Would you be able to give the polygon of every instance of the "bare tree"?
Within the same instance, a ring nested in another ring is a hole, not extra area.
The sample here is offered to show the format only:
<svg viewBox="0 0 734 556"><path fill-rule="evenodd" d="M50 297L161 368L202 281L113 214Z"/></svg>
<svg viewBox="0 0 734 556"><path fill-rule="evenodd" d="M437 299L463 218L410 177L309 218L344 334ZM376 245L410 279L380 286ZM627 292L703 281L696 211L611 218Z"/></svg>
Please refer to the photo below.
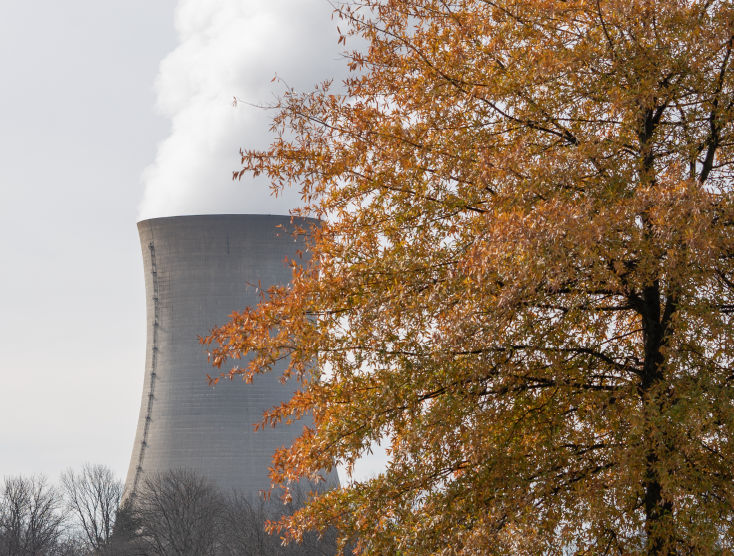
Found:
<svg viewBox="0 0 734 556"><path fill-rule="evenodd" d="M226 500L222 517L221 550L222 556L330 556L336 553L336 532L328 529L322 536L315 532L309 532L304 535L301 543L292 543L284 545L279 534L268 534L265 529L265 521L277 521L284 515L290 515L297 509L304 505L308 497L308 488L299 484L291 489L291 502L287 504L281 503L277 496L273 496L267 503L261 496L253 500L237 492L231 494Z"/></svg>
<svg viewBox="0 0 734 556"><path fill-rule="evenodd" d="M135 495L134 510L136 519L140 526L140 536L147 552L160 556L209 556L218 553L218 539L220 528L220 519L223 509L223 500L216 488L206 479L192 471L183 469L177 469L150 475L144 479L142 489Z"/></svg>
<svg viewBox="0 0 734 556"><path fill-rule="evenodd" d="M93 552L98 552L109 543L112 534L116 516L120 504L122 492L122 483L114 477L113 473L107 466L99 465L85 464L79 473L70 469L61 475L61 483L65 498L65 506L73 515L82 533L86 547Z"/></svg>
<svg viewBox="0 0 734 556"><path fill-rule="evenodd" d="M300 487L292 488L292 502L284 506L276 497L267 502L260 497L252 499L237 491L225 497L208 479L191 470L178 469L146 476L141 487L119 512L115 534L103 554L161 556L326 556L336 553L335 536L331 530L320 536L314 532L304 535L302 543L283 545L280 536L268 534L265 529L265 521L276 521L303 505L307 496L306 491Z"/></svg>
<svg viewBox="0 0 734 556"><path fill-rule="evenodd" d="M321 533L314 531L308 531L304 533L301 542L297 544L291 543L281 547L281 552L276 553L280 556L333 556L337 550L337 531L332 526ZM283 506L275 505L270 508L270 520L277 521L284 515L291 515L298 509L306 505L309 500L311 491L321 491L321 489L302 480L290 489L291 501Z"/></svg>
<svg viewBox="0 0 734 556"><path fill-rule="evenodd" d="M61 499L57 491L46 484L45 478L38 476L28 478L20 477L5 478L0 496L0 554L10 556L44 556L57 553L62 541L64 519L61 511Z"/></svg>
<svg viewBox="0 0 734 556"><path fill-rule="evenodd" d="M260 497L252 499L236 491L225 497L209 480L193 471L180 469L146 476L135 496L121 502L122 485L105 466L87 464L79 471L68 470L61 475L61 490L48 486L44 477L15 477L5 479L0 489L0 556L174 556L327 556L335 553L335 534L331 530L320 536L313 532L304 535L301 543L284 545L279 535L266 533L265 522L277 520L303 506L308 495L301 485L291 489L292 501L283 505L276 495L269 502ZM71 517L65 520L63 510Z"/></svg>
<svg viewBox="0 0 734 556"><path fill-rule="evenodd" d="M265 530L265 522L273 517L263 498L253 501L240 493L234 492L227 498L222 517L221 550L222 556L247 556L251 555L274 556L281 554L280 542L277 536L269 535Z"/></svg>

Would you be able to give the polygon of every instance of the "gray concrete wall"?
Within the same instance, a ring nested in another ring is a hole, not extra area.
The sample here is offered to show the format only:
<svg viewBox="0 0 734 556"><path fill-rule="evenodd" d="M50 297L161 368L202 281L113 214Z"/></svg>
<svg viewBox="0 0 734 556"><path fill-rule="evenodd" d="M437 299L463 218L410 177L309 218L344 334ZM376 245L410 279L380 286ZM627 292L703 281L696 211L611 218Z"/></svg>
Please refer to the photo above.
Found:
<svg viewBox="0 0 734 556"><path fill-rule="evenodd" d="M270 485L267 472L274 449L289 444L302 428L303 423L253 432L253 424L259 422L264 410L288 398L295 387L293 383L281 384L276 373L258 377L250 385L239 381L223 381L213 388L208 386L205 374L218 372L209 365L204 348L197 340L216 325L225 323L232 312L257 303L259 294L253 284L271 285L287 283L292 275L284 260L304 248L303 241L290 235L293 228L290 216L254 215L206 215L149 219L138 224L144 264L147 305L147 350L144 385L137 431L126 482L126 494L130 494L145 474L180 467L198 470L225 491L237 489L253 496ZM314 225L315 220L296 219L300 226ZM331 473L328 483L338 484L336 473Z"/></svg>

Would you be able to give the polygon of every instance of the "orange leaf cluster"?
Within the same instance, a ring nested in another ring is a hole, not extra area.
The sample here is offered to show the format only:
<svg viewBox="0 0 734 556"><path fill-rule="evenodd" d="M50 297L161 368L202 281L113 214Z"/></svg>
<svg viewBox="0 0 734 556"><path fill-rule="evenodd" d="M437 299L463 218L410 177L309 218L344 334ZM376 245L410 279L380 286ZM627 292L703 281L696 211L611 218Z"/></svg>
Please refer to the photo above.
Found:
<svg viewBox="0 0 734 556"><path fill-rule="evenodd" d="M294 539L306 529L336 526L360 554L712 554L734 550L734 105L734 5L725 0L357 0L338 8L343 42L365 45L348 56L351 73L340 94L328 83L307 94L286 90L273 125L280 135L267 151L244 151L242 172L268 175L275 190L299 183L307 213L319 215L324 224L310 234L310 262L295 265L292 285L271 291L258 307L238 314L208 337L214 364L249 354L248 365L232 372L252 378L288 357L286 377L299 381L300 393L264 417L271 424L312 414L314 422L294 444L273 456L272 481L279 485L341 465L349 469L378 440L390 445L390 462L382 474L315 497L308 506L279 525Z"/></svg>

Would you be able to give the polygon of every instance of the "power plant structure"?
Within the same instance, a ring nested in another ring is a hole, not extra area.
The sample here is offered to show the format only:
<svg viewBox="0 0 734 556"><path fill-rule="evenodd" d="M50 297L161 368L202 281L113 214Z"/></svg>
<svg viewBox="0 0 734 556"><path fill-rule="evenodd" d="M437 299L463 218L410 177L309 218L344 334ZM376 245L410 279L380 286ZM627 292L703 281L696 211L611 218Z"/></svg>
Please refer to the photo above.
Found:
<svg viewBox="0 0 734 556"><path fill-rule="evenodd" d="M225 380L213 387L208 386L206 375L213 371L198 337L206 335L214 326L224 324L232 312L256 304L259 299L258 285L264 289L276 284L285 285L291 280L291 271L285 260L305 249L304 239L293 235L294 228L318 225L315 219L273 215L201 215L155 218L139 222L138 227L143 255L147 304L147 346L144 383L138 425L125 486L126 497L136 492L146 474L181 468L193 470L207 477L224 492L235 490L253 497L270 487L268 472L273 451L289 443L302 431L303 422L255 431L252 424L261 422L263 411L290 398L295 388L293 383L281 383L277 372L259 376L250 384ZM326 486L338 486L336 471L327 476Z"/></svg>

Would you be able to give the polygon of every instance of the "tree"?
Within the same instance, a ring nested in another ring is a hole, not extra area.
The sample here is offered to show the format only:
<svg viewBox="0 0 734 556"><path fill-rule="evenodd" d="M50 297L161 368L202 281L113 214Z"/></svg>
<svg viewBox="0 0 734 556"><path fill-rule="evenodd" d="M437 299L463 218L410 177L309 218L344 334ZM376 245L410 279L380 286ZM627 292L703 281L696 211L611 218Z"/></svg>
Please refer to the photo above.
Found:
<svg viewBox="0 0 734 556"><path fill-rule="evenodd" d="M142 490L136 493L133 499L128 499L121 510L120 527L115 533L119 538L113 538L113 549L104 553L117 554L144 554L190 556L246 556L328 556L336 550L332 531L328 532L324 540L313 534L307 535L302 543L283 546L280 536L266 534L265 525L268 520L278 520L285 514L289 515L300 505L303 494L300 486L293 489L293 502L285 506L276 500L266 501L263 497L253 501L240 492L222 493L209 480L192 470L176 469L145 476Z"/></svg>
<svg viewBox="0 0 734 556"><path fill-rule="evenodd" d="M334 525L364 553L457 554L630 554L717 553L734 549L734 201L732 197L734 152L734 5L723 0L359 0L338 8L345 39L357 36L367 46L350 54L350 75L341 94L326 84L308 93L285 90L273 124L279 135L267 151L243 151L243 168L234 175L266 174L276 189L300 183L306 213L320 217L324 225L309 232L311 260L293 261L293 284L271 289L258 307L238 313L206 339L214 365L249 354L247 363L227 374L251 380L288 356L287 378L298 380L299 392L263 417L267 424L313 415L314 421L291 446L275 453L271 478L277 485L342 464L348 468L380 438L389 444L390 461L382 474L321 495L280 525L295 539L307 529Z"/></svg>
<svg viewBox="0 0 734 556"><path fill-rule="evenodd" d="M113 556L137 556L146 554L146 546L140 536L142 525L139 520L131 497L127 497L121 503L117 511L113 530L112 534L101 553Z"/></svg>
<svg viewBox="0 0 734 556"><path fill-rule="evenodd" d="M227 555L256 554L266 556L271 556L277 554L280 542L278 538L267 534L265 530L265 523L270 517L266 510L266 501L261 498L255 503L242 494L233 494L229 499L221 522L224 538L222 554Z"/></svg>
<svg viewBox="0 0 734 556"><path fill-rule="evenodd" d="M97 552L101 550L109 543L113 533L117 512L121 502L122 490L122 483L116 479L110 469L102 465L85 464L77 474L71 468L61 475L61 482L67 508L75 517L83 534L87 549L93 552Z"/></svg>
<svg viewBox="0 0 734 556"><path fill-rule="evenodd" d="M174 469L169 471L151 474L144 478L142 491L136 494L133 503L134 521L140 525L139 536L148 553L164 556L208 556L217 553L219 529L218 523L223 513L223 500L216 488L205 478L190 470L184 469Z"/></svg>
<svg viewBox="0 0 734 556"><path fill-rule="evenodd" d="M18 477L5 478L0 496L0 553L9 556L34 556L58 554L63 543L64 519L60 512L61 500L56 490L48 486L44 478L39 476L30 478Z"/></svg>
<svg viewBox="0 0 734 556"><path fill-rule="evenodd" d="M233 493L226 497L221 522L220 536L221 540L219 553L223 556L331 556L336 552L335 532L332 528L323 535L309 534L304 535L299 544L292 543L284 547L280 535L266 533L266 522L277 521L284 515L290 515L305 503L306 493L303 487L297 486L292 489L292 501L285 506L274 497L269 500L259 497L254 501L240 493Z"/></svg>

